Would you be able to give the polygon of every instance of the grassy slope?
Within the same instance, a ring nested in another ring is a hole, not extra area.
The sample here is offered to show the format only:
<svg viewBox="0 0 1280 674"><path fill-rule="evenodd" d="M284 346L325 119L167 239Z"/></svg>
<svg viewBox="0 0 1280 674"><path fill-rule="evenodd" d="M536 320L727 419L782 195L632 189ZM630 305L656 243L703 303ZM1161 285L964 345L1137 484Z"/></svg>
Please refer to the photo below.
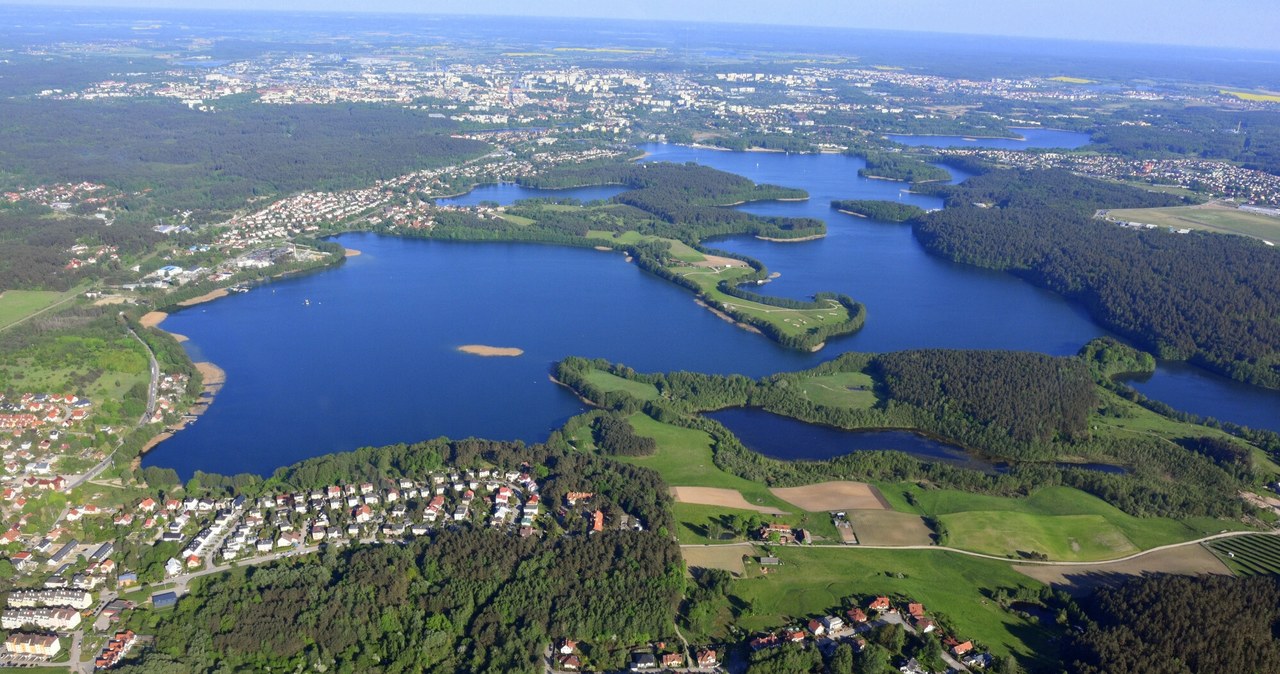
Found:
<svg viewBox="0 0 1280 674"><path fill-rule="evenodd" d="M872 390L874 381L870 375L859 372L853 372L802 378L801 386L804 393L813 403L833 407L856 408L862 409L874 406L878 400Z"/></svg>
<svg viewBox="0 0 1280 674"><path fill-rule="evenodd" d="M1049 632L997 607L983 596L983 588L1012 587L1040 587L1037 582L1012 570L1008 564L931 551L891 551L850 548L831 549L790 547L773 549L784 563L767 575L753 577L733 583L732 594L752 605L751 615L740 618L739 625L746 629L762 629L793 623L797 618L820 615L839 609L850 596L861 602L870 595L886 594L907 597L922 602L930 613L946 615L956 625L959 639L977 639L998 654L1051 657L1055 651Z"/></svg>
<svg viewBox="0 0 1280 674"><path fill-rule="evenodd" d="M616 391L623 391L634 397L643 400L652 400L658 398L658 391L653 385L622 378L601 370L592 369L585 377L590 383L607 392Z"/></svg>

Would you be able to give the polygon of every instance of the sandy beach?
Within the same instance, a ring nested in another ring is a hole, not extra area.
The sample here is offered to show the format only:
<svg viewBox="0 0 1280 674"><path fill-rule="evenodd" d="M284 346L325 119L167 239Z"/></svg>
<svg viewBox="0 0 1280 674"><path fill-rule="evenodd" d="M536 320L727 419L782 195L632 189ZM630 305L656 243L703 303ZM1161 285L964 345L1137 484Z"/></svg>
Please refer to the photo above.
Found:
<svg viewBox="0 0 1280 674"><path fill-rule="evenodd" d="M146 328L152 328L156 327L168 317L167 313L159 311L152 311L143 315L139 320L139 324Z"/></svg>
<svg viewBox="0 0 1280 674"><path fill-rule="evenodd" d="M793 238L780 238L760 236L758 235L754 237L757 239L771 242L786 243L793 243L809 241L820 239L825 237L826 233L803 237Z"/></svg>
<svg viewBox="0 0 1280 674"><path fill-rule="evenodd" d="M346 248L344 254L345 257L353 257L361 255L363 253L359 250L356 249Z"/></svg>
<svg viewBox="0 0 1280 674"><path fill-rule="evenodd" d="M176 306L187 307L207 302L227 296L229 293L227 289L221 288L205 294L178 302Z"/></svg>
<svg viewBox="0 0 1280 674"><path fill-rule="evenodd" d="M484 345L473 344L460 346L456 350L465 353L486 357L515 357L523 355L524 351L520 348L508 347L499 347Z"/></svg>

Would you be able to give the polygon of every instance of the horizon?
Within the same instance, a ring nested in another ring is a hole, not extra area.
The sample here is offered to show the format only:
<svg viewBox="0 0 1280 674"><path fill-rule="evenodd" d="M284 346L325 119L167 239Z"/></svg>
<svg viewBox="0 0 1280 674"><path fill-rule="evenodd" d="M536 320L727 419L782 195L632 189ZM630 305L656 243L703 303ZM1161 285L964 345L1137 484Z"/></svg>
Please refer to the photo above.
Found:
<svg viewBox="0 0 1280 674"><path fill-rule="evenodd" d="M978 0L980 7L957 8L942 0L901 0L896 4L875 0L858 8L813 6L823 2L810 2L798 10L780 14L776 8L758 14L750 10L773 6L762 0L744 0L732 21L713 13L716 3L667 1L595 8L580 0L550 0L539 8L507 0L497 0L482 8L460 0L440 0L427 9L405 4L407 0L372 0L361 7L333 6L334 0L321 0L312 6L301 8L271 0L249 4L247 0L198 0L198 4L179 4L171 0L37 0L22 2L0 2L0 6L40 10L211 12L268 14L381 15L434 17L610 21L687 24L910 33L979 38L990 37L1152 47L1204 48L1276 54L1280 49L1265 30L1242 33L1236 26L1261 24L1272 18L1280 27L1280 5L1257 8L1251 0L1234 0L1212 10L1217 23L1204 24L1205 12L1191 0L1173 0L1163 3L1161 16L1152 18L1146 8L1133 7L1140 0L1085 0L1087 7L1071 12L1103 23L1028 30L998 29L1014 17L998 14L987 16L981 10L999 6L1017 15L1030 14L1017 25L1035 24L1064 16L1039 6L1024 6L1014 0ZM1136 12L1162 26L1142 25L1149 39L1135 39L1124 25L1102 19L1122 17L1137 18ZM1101 11L1105 5L1117 16L1095 16L1088 8ZM1197 23L1171 28L1182 20L1197 19ZM817 18L816 10L835 14ZM899 13L892 17L886 16L886 10Z"/></svg>

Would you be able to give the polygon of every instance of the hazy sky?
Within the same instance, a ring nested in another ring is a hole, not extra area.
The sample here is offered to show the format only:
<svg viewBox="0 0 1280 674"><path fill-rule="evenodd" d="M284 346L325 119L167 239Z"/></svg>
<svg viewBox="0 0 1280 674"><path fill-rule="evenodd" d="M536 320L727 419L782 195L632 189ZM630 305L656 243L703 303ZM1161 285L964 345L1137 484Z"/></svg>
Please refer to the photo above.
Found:
<svg viewBox="0 0 1280 674"><path fill-rule="evenodd" d="M657 19L830 26L1043 37L1111 41L1280 49L1280 0L592 0L363 0L356 2L337 0L27 0L12 4L196 8L398 12Z"/></svg>

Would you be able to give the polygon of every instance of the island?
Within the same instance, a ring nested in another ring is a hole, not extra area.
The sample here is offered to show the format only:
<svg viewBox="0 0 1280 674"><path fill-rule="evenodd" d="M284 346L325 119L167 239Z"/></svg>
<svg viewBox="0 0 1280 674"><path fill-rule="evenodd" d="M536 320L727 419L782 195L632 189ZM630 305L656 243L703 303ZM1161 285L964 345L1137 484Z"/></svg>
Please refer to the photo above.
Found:
<svg viewBox="0 0 1280 674"><path fill-rule="evenodd" d="M464 353L486 357L517 357L523 355L524 351L520 348L508 347L499 347L475 344L458 346L457 350Z"/></svg>

